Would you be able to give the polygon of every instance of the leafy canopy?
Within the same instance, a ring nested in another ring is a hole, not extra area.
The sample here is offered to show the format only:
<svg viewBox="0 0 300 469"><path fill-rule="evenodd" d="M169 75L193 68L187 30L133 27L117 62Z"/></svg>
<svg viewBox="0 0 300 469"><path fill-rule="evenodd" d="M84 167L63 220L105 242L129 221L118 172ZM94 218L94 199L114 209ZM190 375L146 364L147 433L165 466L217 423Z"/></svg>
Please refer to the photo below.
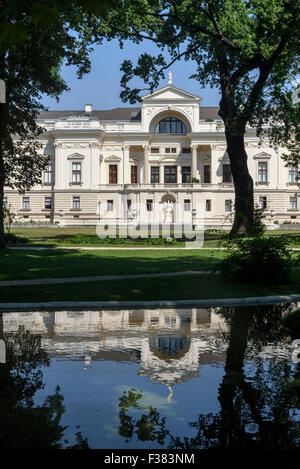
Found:
<svg viewBox="0 0 300 469"><path fill-rule="evenodd" d="M161 51L157 56L142 52L136 64L130 59L124 61L121 67L123 74L121 82L123 89L121 96L123 100L133 103L140 99L140 92L144 90L154 90L165 76L165 71L177 60L193 61L195 65L195 72L190 78L196 79L201 86L218 87L221 91L220 114L226 125L239 131L243 131L247 122L260 125L270 103L279 102L279 98L299 71L300 29L300 0L124 0L119 2L119 8L110 12L106 20L101 21L96 27L98 38L118 39L122 48L126 39L138 44L146 40L153 41ZM146 83L146 88L131 88L130 83L133 78L140 78ZM169 56L168 62L165 55Z"/></svg>
<svg viewBox="0 0 300 469"><path fill-rule="evenodd" d="M0 148L4 162L3 166L4 184L23 191L40 182L41 173L48 161L47 155L41 159L41 149L37 139L43 130L36 121L39 112L45 109L41 103L43 93L58 98L61 93L69 89L60 72L62 64L76 66L79 79L90 70L89 54L93 40L91 27L95 20L95 16L104 13L109 1L98 2L91 0L86 2L77 0L55 1L39 0L34 2L25 0L0 0L0 78L6 82L6 105L0 106L1 143Z"/></svg>

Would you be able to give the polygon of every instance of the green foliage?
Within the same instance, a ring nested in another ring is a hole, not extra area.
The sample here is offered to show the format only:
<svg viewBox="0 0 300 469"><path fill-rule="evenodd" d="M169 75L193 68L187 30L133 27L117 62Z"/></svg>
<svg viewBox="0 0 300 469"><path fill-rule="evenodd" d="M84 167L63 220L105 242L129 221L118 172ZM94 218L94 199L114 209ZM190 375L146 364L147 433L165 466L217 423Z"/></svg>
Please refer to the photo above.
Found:
<svg viewBox="0 0 300 469"><path fill-rule="evenodd" d="M192 183L200 183L200 180L197 178L193 177L192 179Z"/></svg>
<svg viewBox="0 0 300 469"><path fill-rule="evenodd" d="M227 256L221 263L220 268L222 273L233 276L235 279L247 282L261 284L285 284L291 282L291 270L296 261L292 253L288 248L289 241L288 237L283 235L278 237L266 236L257 236L249 238L237 238L227 240Z"/></svg>
<svg viewBox="0 0 300 469"><path fill-rule="evenodd" d="M256 126L259 135L268 134L271 144L286 143L291 154L293 148L299 153L299 106L294 110L291 97L291 83L300 71L299 61L300 39L300 0L205 0L178 0L174 1L158 0L127 0L119 3L119 8L111 10L105 19L98 24L96 34L98 39L118 39L122 48L126 39L140 45L145 39L155 44L156 49L153 55L143 51L135 65L131 59L126 59L121 66L122 100L132 103L140 101L142 92L154 90L165 77L166 70L181 60L194 62L195 72L190 78L196 79L201 87L217 87L221 95L219 114L224 123L227 146L236 194L235 204L237 208L232 232L246 231L253 223L253 182L248 170L244 141L247 125ZM139 84L144 81L145 86Z"/></svg>
<svg viewBox="0 0 300 469"><path fill-rule="evenodd" d="M254 210L254 221L252 227L249 229L247 234L251 236L261 236L265 233L266 229L265 225L262 221L263 211L264 213L264 208L259 208L257 205Z"/></svg>
<svg viewBox="0 0 300 469"><path fill-rule="evenodd" d="M285 317L283 322L284 326L288 328L290 330L295 334L299 334L300 332L300 311L298 308L297 310L290 313Z"/></svg>
<svg viewBox="0 0 300 469"><path fill-rule="evenodd" d="M42 171L49 162L49 156L38 140L44 129L37 122L38 113L45 109L41 102L43 94L58 98L68 87L60 73L61 65L76 66L79 79L90 70L89 53L91 49L89 45L94 41L93 26L95 22L95 13L101 15L113 6L115 0L99 2L92 0L85 2L78 0L54 1L40 0L33 2L19 0L2 0L0 10L0 79L6 83L6 104L0 104L0 249L4 244L4 230L2 201L4 185L23 192L41 182Z"/></svg>
<svg viewBox="0 0 300 469"><path fill-rule="evenodd" d="M12 212L11 211L9 207L4 206L3 208L4 216L4 223L6 227L7 232L10 233L11 226L14 221L15 217L15 214Z"/></svg>
<svg viewBox="0 0 300 469"><path fill-rule="evenodd" d="M159 445L163 445L166 437L169 433L165 428L165 417L161 418L158 411L150 405L148 406L143 406L141 402L140 402L143 396L143 391L138 392L135 388L131 388L130 390L124 391L119 400L119 406L120 410L119 415L120 422L119 429L119 434L125 438L125 443L129 442L135 434L139 441L156 441ZM128 413L131 408L138 412L139 416L132 417Z"/></svg>

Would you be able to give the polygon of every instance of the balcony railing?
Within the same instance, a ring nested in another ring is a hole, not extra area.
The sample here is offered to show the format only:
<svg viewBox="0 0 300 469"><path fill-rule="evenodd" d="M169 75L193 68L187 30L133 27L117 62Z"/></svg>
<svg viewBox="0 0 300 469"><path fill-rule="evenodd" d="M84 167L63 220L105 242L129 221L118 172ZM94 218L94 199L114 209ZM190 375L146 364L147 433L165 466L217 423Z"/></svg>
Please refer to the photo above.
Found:
<svg viewBox="0 0 300 469"><path fill-rule="evenodd" d="M117 190L115 191L122 190L149 190L162 189L166 190L175 189L191 189L208 190L220 188L220 184L202 183L151 183L147 184L141 183L132 184L125 183L127 184L99 184L99 188L102 190L111 190L109 191Z"/></svg>

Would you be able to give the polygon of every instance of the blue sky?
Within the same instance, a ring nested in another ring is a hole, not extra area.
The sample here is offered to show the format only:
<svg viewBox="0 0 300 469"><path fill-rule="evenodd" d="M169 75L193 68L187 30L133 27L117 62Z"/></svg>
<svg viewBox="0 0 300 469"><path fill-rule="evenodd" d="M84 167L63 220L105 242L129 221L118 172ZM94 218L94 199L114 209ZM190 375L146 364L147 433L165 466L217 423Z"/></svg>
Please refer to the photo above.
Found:
<svg viewBox="0 0 300 469"><path fill-rule="evenodd" d="M103 45L95 47L94 51L91 55L92 71L82 79L78 80L75 67L63 67L62 74L71 90L67 93L63 93L58 104L55 100L44 95L43 104L52 110L77 110L84 109L85 104L92 104L94 109L111 109L117 107L123 107L130 106L130 104L122 102L119 95L121 91L120 82L121 75L120 68L121 63L126 59L131 59L135 63L139 55L144 52L154 53L159 50L150 42L138 45L126 42L123 50L120 50L118 42L114 40L110 42L105 42ZM199 95L203 98L202 106L217 106L219 102L219 94L217 90L213 90L209 88L201 88L196 80L187 78L195 71L195 65L191 62L180 61L169 68L172 73L174 86ZM165 82L161 82L161 87L167 85L167 72Z"/></svg>

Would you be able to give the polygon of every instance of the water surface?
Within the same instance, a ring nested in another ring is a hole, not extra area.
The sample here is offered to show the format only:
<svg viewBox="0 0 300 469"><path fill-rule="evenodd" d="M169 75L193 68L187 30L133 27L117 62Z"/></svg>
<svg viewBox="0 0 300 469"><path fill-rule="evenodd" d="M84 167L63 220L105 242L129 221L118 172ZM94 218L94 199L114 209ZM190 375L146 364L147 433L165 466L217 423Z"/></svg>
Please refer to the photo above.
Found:
<svg viewBox="0 0 300 469"><path fill-rule="evenodd" d="M120 310L1 313L0 334L6 345L6 363L0 363L0 446L14 448L86 448L233 448L237 447L294 448L300 445L300 365L292 360L293 339L282 325L283 316L296 305L280 305L263 307L198 309Z"/></svg>

